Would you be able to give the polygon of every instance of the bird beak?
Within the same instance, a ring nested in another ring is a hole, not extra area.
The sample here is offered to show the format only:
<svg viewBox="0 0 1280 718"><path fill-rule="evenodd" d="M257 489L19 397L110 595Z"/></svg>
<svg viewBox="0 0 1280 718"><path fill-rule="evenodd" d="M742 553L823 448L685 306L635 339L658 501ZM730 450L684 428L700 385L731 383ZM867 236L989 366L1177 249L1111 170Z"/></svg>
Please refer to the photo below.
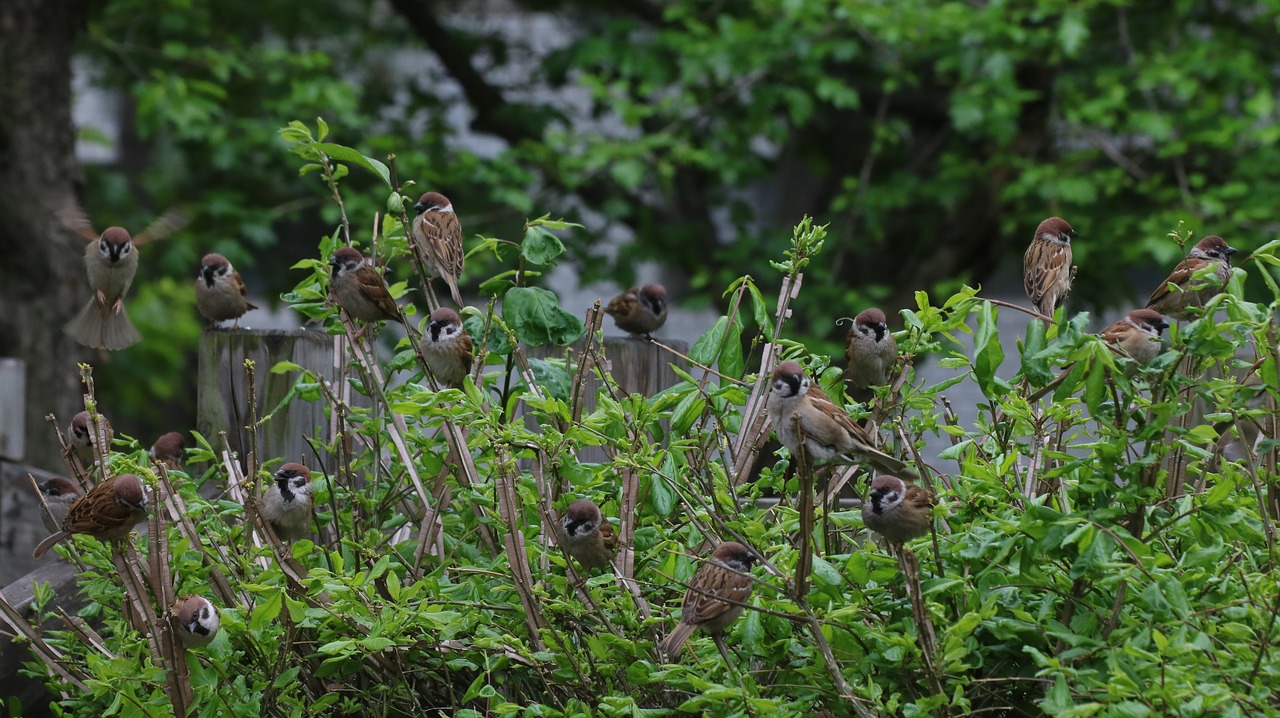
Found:
<svg viewBox="0 0 1280 718"><path fill-rule="evenodd" d="M1229 256L1234 254L1238 252L1239 250L1235 248L1229 246L1223 251Z"/></svg>
<svg viewBox="0 0 1280 718"><path fill-rule="evenodd" d="M428 206L418 201L413 207L415 213L420 214L427 210Z"/></svg>
<svg viewBox="0 0 1280 718"><path fill-rule="evenodd" d="M201 269L202 276L208 281L212 281L213 276L214 272L214 268L208 265L204 265Z"/></svg>

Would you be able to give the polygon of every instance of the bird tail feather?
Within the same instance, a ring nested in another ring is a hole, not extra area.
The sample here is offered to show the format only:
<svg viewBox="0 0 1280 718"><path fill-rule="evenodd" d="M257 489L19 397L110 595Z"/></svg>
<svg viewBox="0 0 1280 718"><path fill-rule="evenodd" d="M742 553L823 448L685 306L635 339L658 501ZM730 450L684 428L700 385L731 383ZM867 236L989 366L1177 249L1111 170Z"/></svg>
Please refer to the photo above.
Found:
<svg viewBox="0 0 1280 718"><path fill-rule="evenodd" d="M129 319L125 306L122 304L119 312L112 311L110 307L103 307L92 296L79 313L64 326L64 331L79 343L94 349L116 350L123 349L141 340L141 336Z"/></svg>
<svg viewBox="0 0 1280 718"><path fill-rule="evenodd" d="M659 650L664 654L672 658L678 656L683 646L695 628L694 624L682 622L658 645Z"/></svg>

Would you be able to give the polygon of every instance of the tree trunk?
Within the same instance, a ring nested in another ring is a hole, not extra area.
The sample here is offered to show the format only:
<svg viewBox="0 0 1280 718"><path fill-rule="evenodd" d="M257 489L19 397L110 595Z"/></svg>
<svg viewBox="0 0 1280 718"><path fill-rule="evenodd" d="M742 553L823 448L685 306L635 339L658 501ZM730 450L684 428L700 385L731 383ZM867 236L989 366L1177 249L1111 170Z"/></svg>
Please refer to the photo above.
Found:
<svg viewBox="0 0 1280 718"><path fill-rule="evenodd" d="M66 425L81 400L76 362L87 358L87 352L62 332L61 327L89 297L82 259L84 242L58 220L58 209L73 206L82 178L76 157L71 92L73 43L85 27L86 5L75 0L3 0L0 4L0 114L0 263L0 354L25 359L27 364L26 457L29 464L62 471L55 438L43 417L51 411Z"/></svg>

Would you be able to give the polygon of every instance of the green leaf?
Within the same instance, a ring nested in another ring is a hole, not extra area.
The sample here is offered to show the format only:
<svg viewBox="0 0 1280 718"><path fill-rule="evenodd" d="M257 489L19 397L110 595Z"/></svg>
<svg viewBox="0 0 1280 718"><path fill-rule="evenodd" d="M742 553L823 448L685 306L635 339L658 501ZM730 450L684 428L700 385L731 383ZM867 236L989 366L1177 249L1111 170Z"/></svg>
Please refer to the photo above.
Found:
<svg viewBox="0 0 1280 718"><path fill-rule="evenodd" d="M555 345L567 346L580 337L585 330L582 321L561 308L555 295L549 291L541 288L513 287L504 294L502 317L512 329L518 340L533 346Z"/></svg>
<svg viewBox="0 0 1280 718"><path fill-rule="evenodd" d="M996 377L996 372L1004 359L1004 355L997 329L997 311L991 302L982 302L980 306L977 331L975 337L974 372L980 387L987 398L994 399L1005 393L1007 385Z"/></svg>
<svg viewBox="0 0 1280 718"><path fill-rule="evenodd" d="M390 188L391 187L389 167L379 161L363 155L351 148L331 143L316 143L314 147L327 155L332 159L357 165L375 174Z"/></svg>
<svg viewBox="0 0 1280 718"><path fill-rule="evenodd" d="M291 361L283 360L273 365L270 371L271 374L283 374L295 371L303 371L303 367Z"/></svg>
<svg viewBox="0 0 1280 718"><path fill-rule="evenodd" d="M545 266L552 264L554 260L565 252L565 248L562 242L555 236L540 226L532 225L526 229L524 239L521 245L521 253L525 259L534 264Z"/></svg>

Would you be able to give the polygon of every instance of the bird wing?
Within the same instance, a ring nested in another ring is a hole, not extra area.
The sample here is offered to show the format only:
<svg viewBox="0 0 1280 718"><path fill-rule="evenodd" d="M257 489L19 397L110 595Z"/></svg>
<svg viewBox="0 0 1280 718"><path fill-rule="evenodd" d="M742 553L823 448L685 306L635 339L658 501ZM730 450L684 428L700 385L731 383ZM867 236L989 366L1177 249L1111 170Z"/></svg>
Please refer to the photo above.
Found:
<svg viewBox="0 0 1280 718"><path fill-rule="evenodd" d="M1181 291L1185 291L1189 288L1188 284L1194 272L1208 265L1208 260L1197 258L1188 258L1178 264L1168 278L1157 287L1148 300L1147 307L1152 307L1171 294L1170 284L1175 285Z"/></svg>
<svg viewBox="0 0 1280 718"><path fill-rule="evenodd" d="M422 235L422 246L430 261L443 272L455 278L462 273L464 264L464 255L460 222L453 212L428 211L419 215L420 222L416 223Z"/></svg>
<svg viewBox="0 0 1280 718"><path fill-rule="evenodd" d="M399 309L390 293L386 283L374 268L366 265L359 268L355 275L360 293L376 305L383 314L393 319L399 319Z"/></svg>
<svg viewBox="0 0 1280 718"><path fill-rule="evenodd" d="M751 581L731 570L719 565L709 563L703 565L691 583L683 602L682 622L699 624L714 619L735 608L735 604L721 599L742 603L750 596L752 585Z"/></svg>
<svg viewBox="0 0 1280 718"><path fill-rule="evenodd" d="M169 209L156 219L139 233L132 237L135 246L141 246L151 242L166 239L182 229L188 224L189 220L185 213L177 209Z"/></svg>
<svg viewBox="0 0 1280 718"><path fill-rule="evenodd" d="M631 316L635 310L638 300L635 288L633 288L611 299L604 309L605 312L611 316L618 317L624 317Z"/></svg>
<svg viewBox="0 0 1280 718"><path fill-rule="evenodd" d="M907 487L903 502L922 510L927 510L936 505L936 497L932 492L912 484Z"/></svg>
<svg viewBox="0 0 1280 718"><path fill-rule="evenodd" d="M1070 251L1068 247L1036 241L1024 256L1024 290L1038 310L1048 290L1060 282L1062 273L1069 271Z"/></svg>

